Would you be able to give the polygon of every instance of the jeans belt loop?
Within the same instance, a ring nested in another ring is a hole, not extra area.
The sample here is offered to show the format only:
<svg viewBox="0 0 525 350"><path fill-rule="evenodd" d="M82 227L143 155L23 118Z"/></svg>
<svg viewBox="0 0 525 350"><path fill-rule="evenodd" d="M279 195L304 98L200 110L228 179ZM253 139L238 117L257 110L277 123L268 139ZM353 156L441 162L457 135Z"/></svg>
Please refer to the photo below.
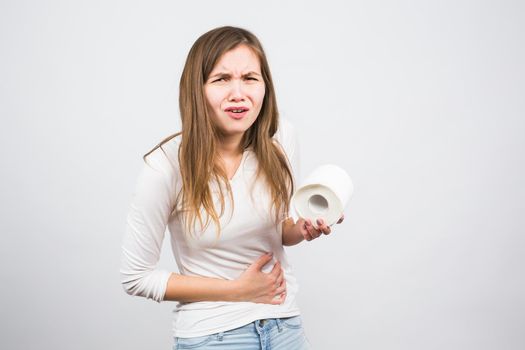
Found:
<svg viewBox="0 0 525 350"><path fill-rule="evenodd" d="M282 322L281 318L276 318L277 328L278 326L278 332L280 333L282 330L283 329Z"/></svg>

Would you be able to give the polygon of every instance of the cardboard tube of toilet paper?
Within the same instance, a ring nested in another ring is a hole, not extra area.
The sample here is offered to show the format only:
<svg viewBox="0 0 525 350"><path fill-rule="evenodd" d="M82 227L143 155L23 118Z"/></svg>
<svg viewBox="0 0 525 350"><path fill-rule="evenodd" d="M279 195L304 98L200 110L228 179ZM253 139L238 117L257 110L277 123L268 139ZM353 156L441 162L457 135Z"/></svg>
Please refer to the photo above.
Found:
<svg viewBox="0 0 525 350"><path fill-rule="evenodd" d="M317 168L303 181L301 185L292 197L292 205L298 217L311 220L312 224L317 227L316 218L322 218L329 227L336 223L341 216L353 192L353 184L349 175L341 168L332 164L326 164Z"/></svg>

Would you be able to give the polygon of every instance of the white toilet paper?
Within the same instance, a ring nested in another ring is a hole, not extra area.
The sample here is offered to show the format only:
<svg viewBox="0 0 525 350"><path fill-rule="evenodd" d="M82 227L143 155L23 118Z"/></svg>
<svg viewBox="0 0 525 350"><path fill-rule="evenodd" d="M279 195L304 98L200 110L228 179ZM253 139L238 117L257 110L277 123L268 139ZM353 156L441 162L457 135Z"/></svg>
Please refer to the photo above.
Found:
<svg viewBox="0 0 525 350"><path fill-rule="evenodd" d="M343 213L345 207L353 192L353 184L349 175L342 169L336 165L328 164L317 168L305 179L292 198L292 205L299 217L306 219L310 219L313 225L317 227L316 219L321 218L330 226L337 222Z"/></svg>

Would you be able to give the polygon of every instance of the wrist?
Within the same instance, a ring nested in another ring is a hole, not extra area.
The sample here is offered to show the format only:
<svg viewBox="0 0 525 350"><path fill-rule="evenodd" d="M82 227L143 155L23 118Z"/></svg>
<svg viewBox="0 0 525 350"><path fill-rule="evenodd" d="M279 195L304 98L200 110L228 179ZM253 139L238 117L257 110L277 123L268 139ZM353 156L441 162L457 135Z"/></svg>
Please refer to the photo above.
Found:
<svg viewBox="0 0 525 350"><path fill-rule="evenodd" d="M229 287L230 293L229 293L231 300L228 301L238 302L243 301L243 297L244 285L241 280L237 279L235 280L226 281L229 283Z"/></svg>
<svg viewBox="0 0 525 350"><path fill-rule="evenodd" d="M293 219L289 217L289 221L283 224L283 232L282 239L283 245L288 246L296 245L297 244L304 240L301 230L298 223L294 223Z"/></svg>

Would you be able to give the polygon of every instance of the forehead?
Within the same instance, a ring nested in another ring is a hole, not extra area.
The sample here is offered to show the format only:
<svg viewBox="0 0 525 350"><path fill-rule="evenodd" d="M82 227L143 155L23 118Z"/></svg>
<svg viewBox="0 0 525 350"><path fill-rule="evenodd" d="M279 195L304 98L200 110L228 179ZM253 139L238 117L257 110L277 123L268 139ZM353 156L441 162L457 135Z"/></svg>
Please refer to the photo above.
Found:
<svg viewBox="0 0 525 350"><path fill-rule="evenodd" d="M213 68L212 73L220 72L239 73L243 72L250 71L260 72L260 64L259 59L257 55L252 49L245 45L239 45L233 49L223 54L219 59Z"/></svg>

